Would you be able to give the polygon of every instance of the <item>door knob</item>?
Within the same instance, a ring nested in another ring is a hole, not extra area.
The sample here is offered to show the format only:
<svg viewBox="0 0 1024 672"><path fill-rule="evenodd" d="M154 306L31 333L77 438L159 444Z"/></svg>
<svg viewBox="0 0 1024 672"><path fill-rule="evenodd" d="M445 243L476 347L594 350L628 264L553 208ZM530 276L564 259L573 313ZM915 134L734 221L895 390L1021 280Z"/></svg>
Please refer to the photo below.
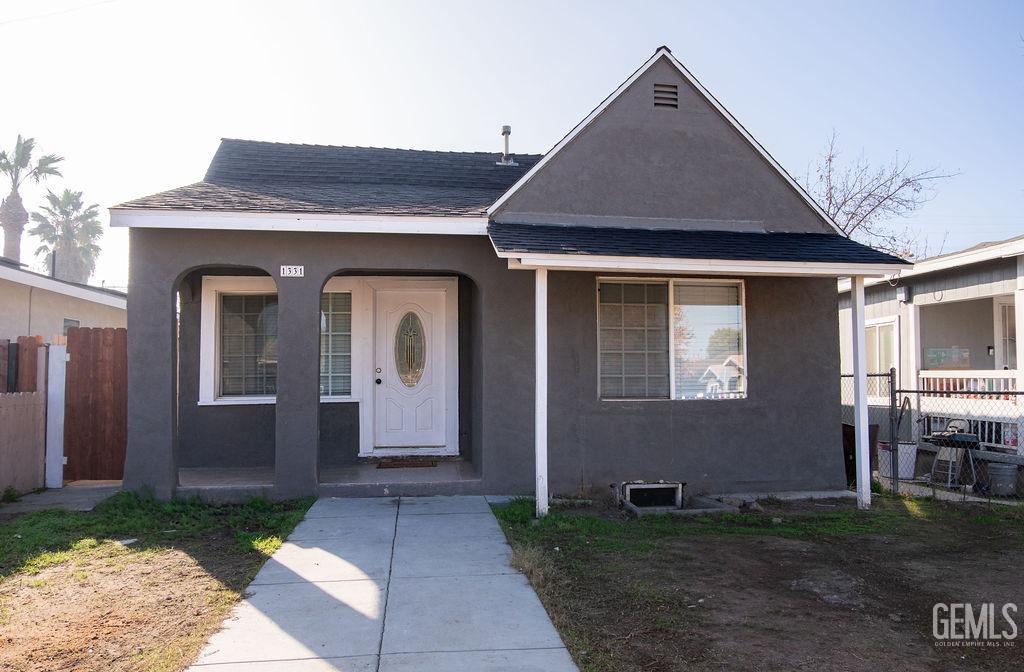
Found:
<svg viewBox="0 0 1024 672"><path fill-rule="evenodd" d="M382 383L382 379L380 378L376 378L375 381L376 384L379 385Z"/></svg>

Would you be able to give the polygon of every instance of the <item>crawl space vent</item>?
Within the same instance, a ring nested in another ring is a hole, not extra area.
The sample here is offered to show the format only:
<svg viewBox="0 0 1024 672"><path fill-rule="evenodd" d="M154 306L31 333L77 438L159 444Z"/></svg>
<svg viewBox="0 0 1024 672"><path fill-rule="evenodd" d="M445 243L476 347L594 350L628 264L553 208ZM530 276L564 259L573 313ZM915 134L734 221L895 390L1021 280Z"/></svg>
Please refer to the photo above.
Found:
<svg viewBox="0 0 1024 672"><path fill-rule="evenodd" d="M660 84L654 83L654 107L664 107L678 109L678 86L674 84Z"/></svg>
<svg viewBox="0 0 1024 672"><path fill-rule="evenodd" d="M656 482L632 481L613 485L619 505L635 513L640 514L644 511L656 512L673 510L682 508L684 483L660 481Z"/></svg>

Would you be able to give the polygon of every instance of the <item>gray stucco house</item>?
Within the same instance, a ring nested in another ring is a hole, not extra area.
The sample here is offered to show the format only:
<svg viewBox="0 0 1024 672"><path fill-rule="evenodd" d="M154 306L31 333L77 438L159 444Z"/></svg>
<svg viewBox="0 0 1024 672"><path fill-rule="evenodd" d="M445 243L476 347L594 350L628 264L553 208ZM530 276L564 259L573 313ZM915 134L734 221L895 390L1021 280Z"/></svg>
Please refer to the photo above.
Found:
<svg viewBox="0 0 1024 672"><path fill-rule="evenodd" d="M224 139L201 182L113 207L112 224L130 228L128 487L220 497L263 492L275 497L320 494L536 493L542 512L550 494L606 493L610 482L632 479L682 480L703 493L844 488L839 399L838 277L883 276L906 263L846 239L785 171L664 47L543 156L294 145ZM709 385L705 373L729 360L734 365L727 385Z"/></svg>

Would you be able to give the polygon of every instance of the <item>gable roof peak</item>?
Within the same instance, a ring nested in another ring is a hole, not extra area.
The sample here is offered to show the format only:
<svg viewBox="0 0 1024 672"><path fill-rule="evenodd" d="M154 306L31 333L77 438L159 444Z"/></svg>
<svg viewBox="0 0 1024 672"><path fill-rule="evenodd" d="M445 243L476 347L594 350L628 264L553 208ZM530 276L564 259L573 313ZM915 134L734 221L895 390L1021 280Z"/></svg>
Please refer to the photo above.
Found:
<svg viewBox="0 0 1024 672"><path fill-rule="evenodd" d="M834 234L846 236L835 222L815 200L721 103L672 53L669 47L662 45L650 57L543 156L487 209L487 215L492 218L498 214L513 195L533 179L564 147L570 143L641 77L663 59L667 60L690 86L714 109L769 166L806 205Z"/></svg>

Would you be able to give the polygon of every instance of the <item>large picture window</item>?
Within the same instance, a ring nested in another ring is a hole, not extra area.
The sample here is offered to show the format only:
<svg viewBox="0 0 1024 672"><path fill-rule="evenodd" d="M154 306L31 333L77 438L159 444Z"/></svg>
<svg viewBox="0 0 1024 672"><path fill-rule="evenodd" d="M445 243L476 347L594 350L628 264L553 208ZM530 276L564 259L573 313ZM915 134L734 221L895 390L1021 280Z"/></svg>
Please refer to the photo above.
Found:
<svg viewBox="0 0 1024 672"><path fill-rule="evenodd" d="M598 295L600 397L606 399L731 399L745 397L747 383L742 282L733 280L637 281L608 279L599 281Z"/></svg>

